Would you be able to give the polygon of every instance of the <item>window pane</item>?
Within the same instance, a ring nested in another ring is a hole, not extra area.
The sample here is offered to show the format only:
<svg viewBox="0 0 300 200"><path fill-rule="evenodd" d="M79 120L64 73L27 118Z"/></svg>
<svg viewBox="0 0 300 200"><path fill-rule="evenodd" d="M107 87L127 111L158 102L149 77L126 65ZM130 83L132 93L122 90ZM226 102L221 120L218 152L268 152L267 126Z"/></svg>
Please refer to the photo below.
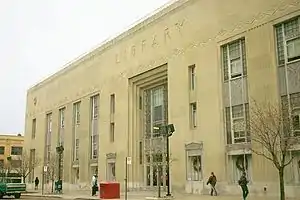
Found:
<svg viewBox="0 0 300 200"><path fill-rule="evenodd" d="M0 147L0 155L4 155L5 149L5 147Z"/></svg>
<svg viewBox="0 0 300 200"><path fill-rule="evenodd" d="M240 41L237 41L231 44L229 44L229 52L230 60L240 58Z"/></svg>
<svg viewBox="0 0 300 200"><path fill-rule="evenodd" d="M22 153L22 147L11 147L11 155L21 155Z"/></svg>
<svg viewBox="0 0 300 200"><path fill-rule="evenodd" d="M298 130L296 131L300 130L300 115L297 115L293 116L293 126L294 130Z"/></svg>
<svg viewBox="0 0 300 200"><path fill-rule="evenodd" d="M228 107L225 108L226 124L226 132L227 140L227 144L231 144L232 142L231 127L231 123L230 108Z"/></svg>
<svg viewBox="0 0 300 200"><path fill-rule="evenodd" d="M153 121L156 122L154 121L159 121L163 120L163 106L156 106L155 108L154 106L153 113Z"/></svg>
<svg viewBox="0 0 300 200"><path fill-rule="evenodd" d="M228 45L222 47L222 58L224 78L224 81L228 80L228 72L229 74L228 65L228 55L227 46Z"/></svg>
<svg viewBox="0 0 300 200"><path fill-rule="evenodd" d="M293 59L291 58L299 57L300 55L300 38L296 38L296 39L288 41L287 44L287 49L288 59Z"/></svg>
<svg viewBox="0 0 300 200"><path fill-rule="evenodd" d="M232 109L232 117L234 118L238 118L243 117L243 105L241 104L242 105L233 106Z"/></svg>
<svg viewBox="0 0 300 200"><path fill-rule="evenodd" d="M195 128L197 125L197 104L195 103L191 103L190 106L190 120L191 128Z"/></svg>
<svg viewBox="0 0 300 200"><path fill-rule="evenodd" d="M97 135L98 133L98 121L97 120L93 120L92 123L92 135Z"/></svg>
<svg viewBox="0 0 300 200"><path fill-rule="evenodd" d="M237 119L239 120L234 120L233 123L233 127L234 131L245 131L245 126L244 119Z"/></svg>
<svg viewBox="0 0 300 200"><path fill-rule="evenodd" d="M231 63L231 75L241 75L243 71L242 67L242 63L240 59L238 58L239 59L232 60Z"/></svg>
<svg viewBox="0 0 300 200"><path fill-rule="evenodd" d="M298 18L293 18L295 19L290 20L284 24L285 35L287 39L288 39L299 36L299 22Z"/></svg>
<svg viewBox="0 0 300 200"><path fill-rule="evenodd" d="M197 181L201 180L202 179L201 175L202 171L201 156L200 155L198 156L189 156L188 159L188 180Z"/></svg>
<svg viewBox="0 0 300 200"><path fill-rule="evenodd" d="M163 105L163 88L161 87L157 89L154 89L153 92L153 106L156 107L154 106L159 106Z"/></svg>

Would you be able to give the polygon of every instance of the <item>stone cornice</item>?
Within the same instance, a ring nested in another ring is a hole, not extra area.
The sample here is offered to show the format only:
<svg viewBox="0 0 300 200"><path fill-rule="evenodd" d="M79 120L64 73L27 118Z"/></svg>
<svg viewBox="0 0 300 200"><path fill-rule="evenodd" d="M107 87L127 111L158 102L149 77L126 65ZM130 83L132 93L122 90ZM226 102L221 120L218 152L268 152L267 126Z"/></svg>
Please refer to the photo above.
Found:
<svg viewBox="0 0 300 200"><path fill-rule="evenodd" d="M38 83L28 89L28 92L31 92L37 89L59 77L64 74L74 69L83 63L91 59L107 50L127 38L133 34L150 25L178 8L179 8L188 2L193 0L173 0L168 3L164 5L148 15L141 19L136 22L120 34L114 37L108 39L101 43L101 44L75 59L65 65L64 68Z"/></svg>

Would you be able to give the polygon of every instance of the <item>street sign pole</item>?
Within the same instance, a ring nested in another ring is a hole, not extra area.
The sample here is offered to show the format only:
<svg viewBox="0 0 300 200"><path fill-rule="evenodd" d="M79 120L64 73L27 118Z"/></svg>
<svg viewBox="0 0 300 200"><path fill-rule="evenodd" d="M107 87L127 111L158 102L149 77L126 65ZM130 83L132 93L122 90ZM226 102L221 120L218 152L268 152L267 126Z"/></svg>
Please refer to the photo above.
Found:
<svg viewBox="0 0 300 200"><path fill-rule="evenodd" d="M128 196L127 194L128 188L128 165L131 165L132 162L131 157L126 157L125 162L125 200L127 200Z"/></svg>
<svg viewBox="0 0 300 200"><path fill-rule="evenodd" d="M45 180L44 182L45 176L46 171L47 173L48 167L46 166L43 167L42 180L42 196L44 193L44 184Z"/></svg>

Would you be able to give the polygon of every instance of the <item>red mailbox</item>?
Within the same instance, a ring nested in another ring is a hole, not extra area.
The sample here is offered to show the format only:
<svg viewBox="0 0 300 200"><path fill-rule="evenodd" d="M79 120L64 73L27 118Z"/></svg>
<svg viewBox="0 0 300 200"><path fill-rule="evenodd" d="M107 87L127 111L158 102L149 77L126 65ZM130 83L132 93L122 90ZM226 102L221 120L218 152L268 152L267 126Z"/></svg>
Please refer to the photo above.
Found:
<svg viewBox="0 0 300 200"><path fill-rule="evenodd" d="M120 199L120 184L116 182L101 182L99 187L100 193L99 191L100 199Z"/></svg>

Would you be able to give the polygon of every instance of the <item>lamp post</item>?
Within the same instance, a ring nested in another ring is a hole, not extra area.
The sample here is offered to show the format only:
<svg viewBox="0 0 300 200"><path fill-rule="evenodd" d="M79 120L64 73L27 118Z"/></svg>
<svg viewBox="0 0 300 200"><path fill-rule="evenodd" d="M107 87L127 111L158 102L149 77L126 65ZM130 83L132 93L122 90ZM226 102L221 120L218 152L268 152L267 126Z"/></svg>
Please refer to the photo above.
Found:
<svg viewBox="0 0 300 200"><path fill-rule="evenodd" d="M58 179L57 186L57 190L60 191L62 190L62 186L61 173L61 168L62 156L64 149L65 148L61 145L57 147L56 146L56 151L58 154L58 163L59 161L58 168Z"/></svg>
<svg viewBox="0 0 300 200"><path fill-rule="evenodd" d="M169 144L169 139L175 131L174 125L173 124L169 124L164 126L159 127L160 131L160 135L161 133L166 139L166 158L167 166L166 164L167 176L167 192L166 196L171 196L170 189L170 163L169 165L170 159Z"/></svg>

